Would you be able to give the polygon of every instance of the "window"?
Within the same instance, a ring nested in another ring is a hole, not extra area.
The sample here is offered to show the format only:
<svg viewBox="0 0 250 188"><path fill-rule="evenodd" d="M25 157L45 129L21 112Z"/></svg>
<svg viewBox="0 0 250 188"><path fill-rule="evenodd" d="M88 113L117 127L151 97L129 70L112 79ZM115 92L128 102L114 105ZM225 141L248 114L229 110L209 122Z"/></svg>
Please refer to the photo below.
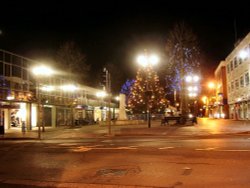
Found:
<svg viewBox="0 0 250 188"><path fill-rule="evenodd" d="M4 56L4 61L10 63L11 63L11 58L10 54L5 53Z"/></svg>
<svg viewBox="0 0 250 188"><path fill-rule="evenodd" d="M23 79L26 80L28 79L28 75L27 70L23 69Z"/></svg>
<svg viewBox="0 0 250 188"><path fill-rule="evenodd" d="M232 80L231 85L231 89L233 92L234 88L234 82Z"/></svg>
<svg viewBox="0 0 250 188"><path fill-rule="evenodd" d="M239 80L237 78L235 81L235 88L236 90L239 89Z"/></svg>
<svg viewBox="0 0 250 188"><path fill-rule="evenodd" d="M21 58L20 58L16 56L12 56L12 62L13 64L21 66Z"/></svg>
<svg viewBox="0 0 250 188"><path fill-rule="evenodd" d="M4 63L0 62L0 75L3 75L3 64Z"/></svg>
<svg viewBox="0 0 250 188"><path fill-rule="evenodd" d="M4 52L0 51L0 61L3 61L3 53Z"/></svg>
<svg viewBox="0 0 250 188"><path fill-rule="evenodd" d="M244 87L244 79L242 75L240 78L240 86L243 87Z"/></svg>
<svg viewBox="0 0 250 188"><path fill-rule="evenodd" d="M6 64L5 65L5 76L10 76L10 65Z"/></svg>
<svg viewBox="0 0 250 188"><path fill-rule="evenodd" d="M230 73L230 66L231 65L227 64L227 73Z"/></svg>
<svg viewBox="0 0 250 188"><path fill-rule="evenodd" d="M234 60L234 67L235 69L238 65L237 57L235 57Z"/></svg>
<svg viewBox="0 0 250 188"><path fill-rule="evenodd" d="M230 61L230 66L232 72L233 69L233 61Z"/></svg>
<svg viewBox="0 0 250 188"><path fill-rule="evenodd" d="M239 60L239 64L243 63L242 62L242 58L237 59Z"/></svg>
<svg viewBox="0 0 250 188"><path fill-rule="evenodd" d="M21 68L16 66L12 66L12 76L21 78Z"/></svg>
<svg viewBox="0 0 250 188"><path fill-rule="evenodd" d="M249 72L245 73L245 85L248 86L249 84L249 73L247 73Z"/></svg>

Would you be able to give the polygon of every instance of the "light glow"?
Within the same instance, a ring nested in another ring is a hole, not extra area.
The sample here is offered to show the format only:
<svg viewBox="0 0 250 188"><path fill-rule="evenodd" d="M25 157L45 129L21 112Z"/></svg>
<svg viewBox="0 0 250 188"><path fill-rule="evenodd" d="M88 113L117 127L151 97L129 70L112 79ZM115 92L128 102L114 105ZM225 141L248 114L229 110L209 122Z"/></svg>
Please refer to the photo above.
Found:
<svg viewBox="0 0 250 188"><path fill-rule="evenodd" d="M32 73L37 76L49 76L53 75L54 72L51 68L44 65L40 65L40 66L35 67L32 69Z"/></svg>
<svg viewBox="0 0 250 188"><path fill-rule="evenodd" d="M64 91L71 92L73 92L79 89L74 85L70 84L69 85L65 85L61 86L61 89Z"/></svg>
<svg viewBox="0 0 250 188"><path fill-rule="evenodd" d="M246 50L241 50L239 54L239 56L242 60L243 59L247 58L248 54Z"/></svg>
<svg viewBox="0 0 250 188"><path fill-rule="evenodd" d="M101 92L97 92L96 95L98 97L102 98L108 95L107 94L107 93L103 91L99 91Z"/></svg>

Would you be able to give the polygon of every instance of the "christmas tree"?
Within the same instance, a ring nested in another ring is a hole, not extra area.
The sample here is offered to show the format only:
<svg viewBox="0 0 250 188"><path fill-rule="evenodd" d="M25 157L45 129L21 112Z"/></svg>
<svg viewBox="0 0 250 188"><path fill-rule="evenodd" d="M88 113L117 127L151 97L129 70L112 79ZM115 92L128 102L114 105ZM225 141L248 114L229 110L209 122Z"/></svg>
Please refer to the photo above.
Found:
<svg viewBox="0 0 250 188"><path fill-rule="evenodd" d="M135 82L132 87L128 99L128 108L134 113L146 113L148 109L151 113L164 113L166 105L167 105L167 101L165 98L165 94L164 90L160 85L159 77L158 76L151 66L147 66L138 70Z"/></svg>

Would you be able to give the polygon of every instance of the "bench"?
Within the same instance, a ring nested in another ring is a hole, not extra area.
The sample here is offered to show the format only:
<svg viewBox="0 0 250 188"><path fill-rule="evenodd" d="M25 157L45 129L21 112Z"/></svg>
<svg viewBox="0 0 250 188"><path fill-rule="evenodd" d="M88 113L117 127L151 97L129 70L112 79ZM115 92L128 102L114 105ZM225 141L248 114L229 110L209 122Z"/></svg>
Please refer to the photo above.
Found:
<svg viewBox="0 0 250 188"><path fill-rule="evenodd" d="M176 124L179 124L182 117L180 116L167 116L169 117L164 117L161 121L161 125L164 125L169 124L169 121L174 120L176 121Z"/></svg>
<svg viewBox="0 0 250 188"><path fill-rule="evenodd" d="M193 123L197 124L197 118L195 116L190 118L191 117L183 116L166 116L168 117L164 117L161 121L161 126L168 124L169 126L169 121L174 120L176 121L176 124L186 124L186 123L191 121Z"/></svg>

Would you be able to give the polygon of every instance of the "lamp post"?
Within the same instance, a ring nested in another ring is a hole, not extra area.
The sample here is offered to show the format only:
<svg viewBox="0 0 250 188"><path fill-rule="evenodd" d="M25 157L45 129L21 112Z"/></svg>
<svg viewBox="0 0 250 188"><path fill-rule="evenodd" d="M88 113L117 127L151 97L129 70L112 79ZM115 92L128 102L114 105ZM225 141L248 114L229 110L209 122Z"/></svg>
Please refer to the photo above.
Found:
<svg viewBox="0 0 250 188"><path fill-rule="evenodd" d="M38 107L38 138L41 139L41 125L43 129L43 131L45 130L44 128L43 119L42 121L43 110L41 104L41 94L40 90L41 78L44 77L48 77L52 75L53 74L53 70L51 68L44 65L40 65L35 67L32 69L32 72L36 78L37 87L37 91Z"/></svg>
<svg viewBox="0 0 250 188"><path fill-rule="evenodd" d="M159 62L159 58L154 54L148 54L146 50L145 50L143 55L139 55L137 59L138 64L144 68L145 70L150 69ZM145 94L147 99L146 103L147 119L148 128L152 127L151 126L151 115L150 102L150 98L152 94L152 90L150 89L149 80L150 76L147 72L146 79L146 90Z"/></svg>
<svg viewBox="0 0 250 188"><path fill-rule="evenodd" d="M186 84L188 92L188 96L192 99L195 99L198 95L198 84L200 79L199 76L195 75L189 75L185 77L185 80L187 84ZM194 100L193 103L194 101L193 105L193 109L196 116L198 112L197 113L196 105L197 101Z"/></svg>
<svg viewBox="0 0 250 188"><path fill-rule="evenodd" d="M96 95L99 99L100 97L102 102L103 98L107 96L107 93L103 91L99 91L101 92L97 92ZM108 133L110 136L111 132L111 125L108 121L109 124L108 125ZM108 115L108 119L109 121L109 113ZM102 112L101 115L102 117ZM102 107L102 104L101 105Z"/></svg>

